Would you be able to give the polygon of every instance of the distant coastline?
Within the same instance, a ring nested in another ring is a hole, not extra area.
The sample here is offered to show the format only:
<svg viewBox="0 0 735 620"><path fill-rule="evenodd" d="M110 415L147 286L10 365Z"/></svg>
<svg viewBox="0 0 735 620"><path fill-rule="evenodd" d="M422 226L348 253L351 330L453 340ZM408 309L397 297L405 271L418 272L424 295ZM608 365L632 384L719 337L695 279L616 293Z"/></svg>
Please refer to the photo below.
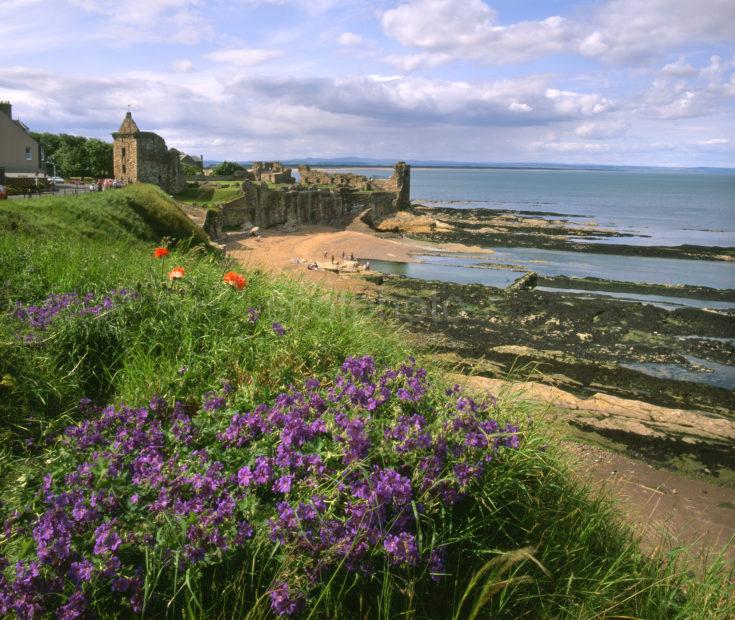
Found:
<svg viewBox="0 0 735 620"><path fill-rule="evenodd" d="M663 166L611 165L578 163L570 164L537 162L521 163L516 162L510 163L494 162L490 163L472 162L426 161L407 159L407 161L415 169L524 170L573 171L596 171L664 173L719 174L735 174L735 167L685 167ZM335 168L371 168L375 169L392 168L395 160L378 160L354 158L336 159L326 159L312 158L296 159L292 158L281 160L284 165L291 166L296 166L300 164L307 164L313 167L330 169ZM204 161L205 167L210 167L220 162L213 160ZM243 165L248 166L252 164L248 159L237 162Z"/></svg>

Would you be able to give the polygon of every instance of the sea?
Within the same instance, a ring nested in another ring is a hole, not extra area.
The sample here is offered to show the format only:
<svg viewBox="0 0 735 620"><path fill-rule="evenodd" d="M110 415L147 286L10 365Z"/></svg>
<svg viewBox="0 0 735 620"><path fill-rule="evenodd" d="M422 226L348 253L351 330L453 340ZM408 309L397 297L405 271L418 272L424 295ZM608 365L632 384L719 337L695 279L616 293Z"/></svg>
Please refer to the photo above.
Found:
<svg viewBox="0 0 735 620"><path fill-rule="evenodd" d="M419 263L395 265L388 261L372 262L377 269L426 279L503 286L523 272L531 270L550 276L591 277L629 282L676 285L696 285L719 289L735 289L735 262L689 260L604 254L604 245L608 243L637 246L668 246L691 245L735 248L735 173L661 169L640 171L632 170L464 168L413 168L411 172L411 200L422 204L460 209L485 208L531 213L540 218L565 219L572 223L592 223L624 233L624 237L601 237L584 240L600 244L600 254L530 248L497 248L492 260L458 256L446 257L424 256ZM390 168L350 168L344 170L377 178L387 178L392 173ZM513 266L517 269L504 274L492 269L494 263ZM677 300L673 304L703 305L698 301Z"/></svg>

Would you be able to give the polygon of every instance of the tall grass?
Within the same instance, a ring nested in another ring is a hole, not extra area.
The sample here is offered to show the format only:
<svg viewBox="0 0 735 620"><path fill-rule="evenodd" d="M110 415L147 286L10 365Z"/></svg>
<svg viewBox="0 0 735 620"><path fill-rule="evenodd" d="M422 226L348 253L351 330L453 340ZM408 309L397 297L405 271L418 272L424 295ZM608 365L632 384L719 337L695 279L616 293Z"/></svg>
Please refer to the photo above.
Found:
<svg viewBox="0 0 735 620"><path fill-rule="evenodd" d="M411 344L391 327L372 318L361 308L295 282L255 272L245 273L249 283L241 292L223 284L222 275L231 265L207 248L204 238L160 191L149 187L135 186L116 192L0 206L0 454L1 516L27 509L49 463L60 468L75 455L66 454L54 436L78 418L78 401L88 396L98 403L146 404L153 394L199 408L202 394L232 384L240 411L272 401L279 393L309 377L330 377L348 355L373 355L380 366L394 365L407 358ZM642 554L633 533L618 518L611 505L575 482L553 435L533 422L534 411L524 402L505 400L494 410L498 420L522 422L521 448L502 454L462 502L440 509L434 521L416 532L428 549L439 540L450 549L442 578L435 584L425 573L383 565L369 578L337 567L323 576L302 616L306 618L726 618L735 616L731 569L721 559L695 579L675 553L651 559ZM269 594L274 577L302 561L297 553L262 536L246 552L238 551L195 569L171 573L157 545L145 553L145 591L160 602L146 609L149 616L271 618ZM17 304L41 303L50 293L93 293L95 300L121 287L137 292L134 301L117 303L100 315L61 314L28 342L28 328L12 314ZM95 610L103 617L126 617L108 591L93 592ZM0 536L0 555L16 559L32 551L15 538ZM429 380L438 396L444 388L440 373L429 368ZM166 242L172 253L163 259L152 258L153 247ZM166 276L172 266L184 267L185 278L171 282ZM387 425L402 412L398 407L385 413ZM286 328L284 337L273 332L274 321Z"/></svg>

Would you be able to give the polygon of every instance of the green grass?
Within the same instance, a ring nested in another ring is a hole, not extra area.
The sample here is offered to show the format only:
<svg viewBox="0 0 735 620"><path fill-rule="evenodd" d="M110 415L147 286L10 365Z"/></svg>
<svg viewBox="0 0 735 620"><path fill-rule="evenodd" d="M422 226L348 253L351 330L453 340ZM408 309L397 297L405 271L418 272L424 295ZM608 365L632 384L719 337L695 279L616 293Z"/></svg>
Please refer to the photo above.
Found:
<svg viewBox="0 0 735 620"><path fill-rule="evenodd" d="M239 197L243 195L240 182L208 182L198 188L188 188L176 195L177 200L190 204L204 207L213 206L218 203L227 202Z"/></svg>
<svg viewBox="0 0 735 620"><path fill-rule="evenodd" d="M381 366L405 360L412 343L394 327L378 321L355 303L287 279L249 271L247 288L239 292L222 284L222 274L233 266L207 248L204 237L163 193L151 186L132 186L115 192L35 200L32 205L10 202L0 206L0 458L1 517L22 503L18 480L34 480L60 453L51 437L76 417L77 402L86 395L100 402L145 403L153 393L190 402L226 380L233 382L243 408L270 400L287 386L310 376L328 376L348 355L373 354ZM447 567L448 576L437 585L420 576L387 570L371 581L361 581L353 573L339 572L326 582L303 617L324 618L651 618L730 618L735 614L730 570L723 561L705 567L694 577L691 565L679 561L679 550L651 559L642 554L632 531L621 523L611 506L576 483L552 433L530 421L535 414L525 403L501 399L498 417L524 423L524 444L491 467L483 487L443 517L444 533L457 548ZM160 616L269 618L266 575L274 561L289 565L274 545L265 541L245 563L238 555L195 573L175 577L171 608ZM10 314L16 302L37 303L53 292L104 293L116 288L131 288L141 295L134 303L118 305L101 319L89 316L57 321L31 346L18 337L22 329ZM125 613L101 599L97 606L103 617L124 617ZM184 266L186 277L171 284L165 275L174 266ZM154 260L151 250L165 242L173 251L169 257ZM248 321L248 307L258 308L262 315L255 329ZM274 337L269 325L278 320L288 331L283 338ZM439 368L428 363L438 393L443 382ZM0 533L0 557L13 547Z"/></svg>

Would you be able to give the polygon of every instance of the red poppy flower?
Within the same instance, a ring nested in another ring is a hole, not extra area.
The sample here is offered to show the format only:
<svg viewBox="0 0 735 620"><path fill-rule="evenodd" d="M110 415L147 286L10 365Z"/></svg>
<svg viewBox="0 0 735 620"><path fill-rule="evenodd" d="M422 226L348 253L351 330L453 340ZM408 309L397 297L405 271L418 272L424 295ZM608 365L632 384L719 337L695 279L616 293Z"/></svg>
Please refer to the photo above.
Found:
<svg viewBox="0 0 735 620"><path fill-rule="evenodd" d="M224 274L223 280L225 283L233 287L238 290L242 289L246 286L247 282L246 278L234 271L230 271Z"/></svg>
<svg viewBox="0 0 735 620"><path fill-rule="evenodd" d="M175 268L171 270L168 274L168 278L171 280L179 279L183 278L185 274L185 270L181 267L175 267Z"/></svg>
<svg viewBox="0 0 735 620"><path fill-rule="evenodd" d="M157 247L156 249L155 247L153 254L155 258L161 258L169 255L170 253L168 249L164 247Z"/></svg>

